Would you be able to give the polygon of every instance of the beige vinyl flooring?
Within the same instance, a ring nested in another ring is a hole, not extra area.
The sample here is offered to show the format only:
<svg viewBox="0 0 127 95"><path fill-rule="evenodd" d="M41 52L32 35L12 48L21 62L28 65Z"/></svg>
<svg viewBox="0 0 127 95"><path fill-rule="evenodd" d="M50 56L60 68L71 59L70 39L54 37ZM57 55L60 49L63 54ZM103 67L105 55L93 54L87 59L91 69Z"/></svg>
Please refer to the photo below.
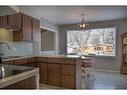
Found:
<svg viewBox="0 0 127 95"><path fill-rule="evenodd" d="M81 84L79 89L88 89L86 90L91 89L127 89L127 75L125 75L117 73L106 72L102 71L104 72L100 71L96 71L95 74L95 81L92 77L91 75L91 77L87 77L81 76ZM44 90L42 89L46 90L51 89L49 90L56 89L61 89L66 90L65 88L53 86L50 85L40 84L40 90Z"/></svg>

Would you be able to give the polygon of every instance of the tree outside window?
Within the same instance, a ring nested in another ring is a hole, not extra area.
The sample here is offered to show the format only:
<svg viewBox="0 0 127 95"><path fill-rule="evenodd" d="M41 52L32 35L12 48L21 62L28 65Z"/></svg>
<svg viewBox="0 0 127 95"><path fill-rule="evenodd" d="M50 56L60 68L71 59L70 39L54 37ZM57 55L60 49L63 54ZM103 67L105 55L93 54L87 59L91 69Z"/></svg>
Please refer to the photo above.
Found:
<svg viewBox="0 0 127 95"><path fill-rule="evenodd" d="M67 53L70 54L86 54L90 53L98 55L104 55L111 56L115 56L115 28L104 28L102 29L93 29L85 31L67 31Z"/></svg>

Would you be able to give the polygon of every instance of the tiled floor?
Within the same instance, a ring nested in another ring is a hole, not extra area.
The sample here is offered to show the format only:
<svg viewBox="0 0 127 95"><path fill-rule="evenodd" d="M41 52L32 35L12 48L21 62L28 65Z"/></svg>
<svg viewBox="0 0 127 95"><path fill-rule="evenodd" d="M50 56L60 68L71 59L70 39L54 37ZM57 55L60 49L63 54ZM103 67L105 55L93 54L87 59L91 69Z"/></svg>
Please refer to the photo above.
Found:
<svg viewBox="0 0 127 95"><path fill-rule="evenodd" d="M94 80L89 77L85 78L87 77L83 77L81 78L81 82L82 86L81 84L81 89L127 89L127 75L123 75L116 73L102 72L96 71L96 73L95 80ZM64 88L58 87L46 85L41 84L40 87L40 89L66 89Z"/></svg>

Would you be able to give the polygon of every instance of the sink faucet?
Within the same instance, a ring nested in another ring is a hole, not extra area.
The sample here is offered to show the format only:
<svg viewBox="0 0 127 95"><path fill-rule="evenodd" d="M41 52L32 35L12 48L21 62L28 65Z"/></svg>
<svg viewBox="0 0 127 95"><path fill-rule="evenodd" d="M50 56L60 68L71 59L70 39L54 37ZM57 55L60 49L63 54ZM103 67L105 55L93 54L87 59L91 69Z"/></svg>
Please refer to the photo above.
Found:
<svg viewBox="0 0 127 95"><path fill-rule="evenodd" d="M5 74L5 70L3 66L2 57L0 57L0 65L1 63L0 68L0 78L4 78Z"/></svg>
<svg viewBox="0 0 127 95"><path fill-rule="evenodd" d="M10 48L8 44L9 43L4 42L0 42L0 46L1 44L5 44L8 48L9 50Z"/></svg>
<svg viewBox="0 0 127 95"><path fill-rule="evenodd" d="M5 44L6 45L9 50L10 48L9 46L8 43L4 42L0 42L0 45ZM0 54L0 57L3 57L4 55L5 54Z"/></svg>
<svg viewBox="0 0 127 95"><path fill-rule="evenodd" d="M0 54L0 78L4 78L5 74L5 70L3 65L2 58L3 54ZM8 48L9 50L10 48L8 44L4 42L0 42L0 46L1 44L5 44Z"/></svg>

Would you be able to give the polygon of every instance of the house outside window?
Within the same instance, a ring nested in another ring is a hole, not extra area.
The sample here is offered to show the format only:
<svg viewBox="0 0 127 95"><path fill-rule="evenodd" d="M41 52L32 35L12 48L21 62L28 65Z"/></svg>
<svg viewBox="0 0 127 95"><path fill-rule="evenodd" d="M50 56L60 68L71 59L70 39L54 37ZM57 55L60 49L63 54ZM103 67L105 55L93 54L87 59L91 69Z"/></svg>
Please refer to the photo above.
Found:
<svg viewBox="0 0 127 95"><path fill-rule="evenodd" d="M100 29L93 29L85 31L78 31L80 30L67 31L67 54L75 54L77 55L82 54L86 54L90 53L98 55L107 56L115 56L115 35L116 29L114 28L104 28Z"/></svg>

